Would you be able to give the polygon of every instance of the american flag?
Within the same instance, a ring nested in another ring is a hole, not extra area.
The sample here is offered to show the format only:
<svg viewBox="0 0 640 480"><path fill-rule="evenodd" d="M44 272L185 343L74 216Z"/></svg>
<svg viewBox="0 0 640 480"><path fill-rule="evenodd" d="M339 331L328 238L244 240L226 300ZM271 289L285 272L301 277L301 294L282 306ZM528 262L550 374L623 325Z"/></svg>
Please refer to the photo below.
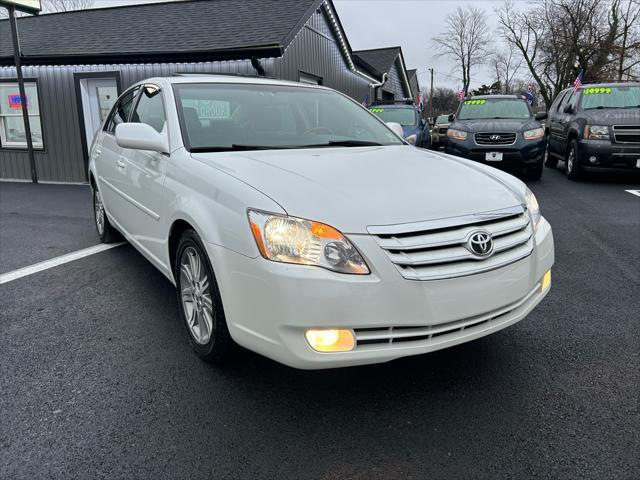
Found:
<svg viewBox="0 0 640 480"><path fill-rule="evenodd" d="M465 96L465 94L464 89L461 89L457 94L458 99L461 103L464 100Z"/></svg>
<svg viewBox="0 0 640 480"><path fill-rule="evenodd" d="M362 104L365 108L368 108L369 106L369 95L365 95L363 99Z"/></svg>
<svg viewBox="0 0 640 480"><path fill-rule="evenodd" d="M578 75L574 81L573 83L574 89L576 92L582 85L583 70L581 69Z"/></svg>

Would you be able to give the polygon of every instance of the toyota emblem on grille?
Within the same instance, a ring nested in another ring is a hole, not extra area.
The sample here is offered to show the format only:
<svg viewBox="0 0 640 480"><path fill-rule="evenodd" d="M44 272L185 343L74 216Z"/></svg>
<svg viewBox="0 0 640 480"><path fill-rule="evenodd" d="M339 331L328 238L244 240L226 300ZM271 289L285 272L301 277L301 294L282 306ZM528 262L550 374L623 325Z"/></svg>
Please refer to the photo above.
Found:
<svg viewBox="0 0 640 480"><path fill-rule="evenodd" d="M493 253L493 241L490 233L483 231L476 231L471 234L467 242L467 247L471 252L480 257L487 257Z"/></svg>
<svg viewBox="0 0 640 480"><path fill-rule="evenodd" d="M501 136L499 135L495 135L495 134L490 136L490 139L494 141L497 141L501 139Z"/></svg>

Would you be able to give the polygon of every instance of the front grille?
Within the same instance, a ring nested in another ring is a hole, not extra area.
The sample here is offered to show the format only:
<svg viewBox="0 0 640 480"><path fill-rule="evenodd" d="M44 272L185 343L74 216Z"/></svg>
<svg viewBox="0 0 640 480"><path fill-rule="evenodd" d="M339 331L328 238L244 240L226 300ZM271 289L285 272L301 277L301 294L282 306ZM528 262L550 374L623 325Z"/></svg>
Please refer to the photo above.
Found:
<svg viewBox="0 0 640 480"><path fill-rule="evenodd" d="M640 125L614 125L613 127L614 139L616 143L640 143Z"/></svg>
<svg viewBox="0 0 640 480"><path fill-rule="evenodd" d="M484 132L482 133L476 133L474 137L475 141L478 145L510 145L515 143L516 137L516 133L512 132L504 133L505 132L488 133Z"/></svg>
<svg viewBox="0 0 640 480"><path fill-rule="evenodd" d="M427 346L431 344L448 341L458 337L495 327L512 319L527 309L539 290L541 284L537 284L535 288L522 299L497 310L477 316L440 324L430 325L404 326L395 326L368 328L354 328L356 340L356 348L363 349L402 344L413 342L413 345Z"/></svg>
<svg viewBox="0 0 640 480"><path fill-rule="evenodd" d="M533 234L529 213L521 206L510 209L462 218L455 218L422 224L387 227L370 227L369 230L403 277L410 280L433 280L466 276L488 271L506 266L530 255L533 249ZM493 253L487 257L480 257L467 249L467 242L473 233L478 231L484 231L491 235L493 242Z"/></svg>

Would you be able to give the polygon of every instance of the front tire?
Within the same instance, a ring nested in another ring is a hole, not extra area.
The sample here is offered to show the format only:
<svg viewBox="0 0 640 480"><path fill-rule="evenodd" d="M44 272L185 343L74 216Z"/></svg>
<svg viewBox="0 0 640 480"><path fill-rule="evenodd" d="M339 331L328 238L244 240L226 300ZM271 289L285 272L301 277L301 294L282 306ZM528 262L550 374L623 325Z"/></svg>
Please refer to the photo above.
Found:
<svg viewBox="0 0 640 480"><path fill-rule="evenodd" d="M99 191L97 185L93 187L93 197L94 219L98 235L102 243L112 243L121 238L120 237L116 229L112 226L105 211L103 202Z"/></svg>
<svg viewBox="0 0 640 480"><path fill-rule="evenodd" d="M526 172L526 177L531 180L540 180L543 174L544 165L542 161L541 161L532 167L529 167Z"/></svg>
<svg viewBox="0 0 640 480"><path fill-rule="evenodd" d="M580 168L579 155L578 144L576 139L572 139L569 144L567 155L565 162L565 172L567 177L571 180L578 180L581 175Z"/></svg>
<svg viewBox="0 0 640 480"><path fill-rule="evenodd" d="M220 363L228 358L234 344L229 333L219 291L215 277L207 255L199 237L193 230L187 230L182 235L176 252L174 269L176 282L179 309L193 349L200 358L211 363Z"/></svg>
<svg viewBox="0 0 640 480"><path fill-rule="evenodd" d="M545 148L544 157L544 165L549 168L554 168L557 166L558 162L558 158L555 156L550 154L549 149L549 143L548 141Z"/></svg>

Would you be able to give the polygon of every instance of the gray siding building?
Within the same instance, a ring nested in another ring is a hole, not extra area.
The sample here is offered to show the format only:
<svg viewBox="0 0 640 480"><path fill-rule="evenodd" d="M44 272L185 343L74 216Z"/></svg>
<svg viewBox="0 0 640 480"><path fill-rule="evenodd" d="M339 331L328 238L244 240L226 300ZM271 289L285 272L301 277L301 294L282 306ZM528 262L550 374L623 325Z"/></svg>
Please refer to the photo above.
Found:
<svg viewBox="0 0 640 480"><path fill-rule="evenodd" d="M366 70L374 73L379 76L386 74L386 81L382 87L377 90L377 97L373 100L393 100L414 99L417 92L413 92L410 84L404 59L401 47L397 46L374 49L355 51L356 63Z"/></svg>
<svg viewBox="0 0 640 480"><path fill-rule="evenodd" d="M85 182L87 178L87 151L93 136L121 92L133 83L152 76L167 76L177 73L223 73L257 75L261 66L267 76L289 80L322 84L343 92L361 103L371 93L371 84L381 81L381 72L357 59L354 55L331 0L193 0L89 10L20 18L18 24L23 59L27 98L38 179L45 182ZM0 21L0 179L31 181L31 176L12 52L8 21ZM385 88L387 95L406 95L406 73L392 72Z"/></svg>

